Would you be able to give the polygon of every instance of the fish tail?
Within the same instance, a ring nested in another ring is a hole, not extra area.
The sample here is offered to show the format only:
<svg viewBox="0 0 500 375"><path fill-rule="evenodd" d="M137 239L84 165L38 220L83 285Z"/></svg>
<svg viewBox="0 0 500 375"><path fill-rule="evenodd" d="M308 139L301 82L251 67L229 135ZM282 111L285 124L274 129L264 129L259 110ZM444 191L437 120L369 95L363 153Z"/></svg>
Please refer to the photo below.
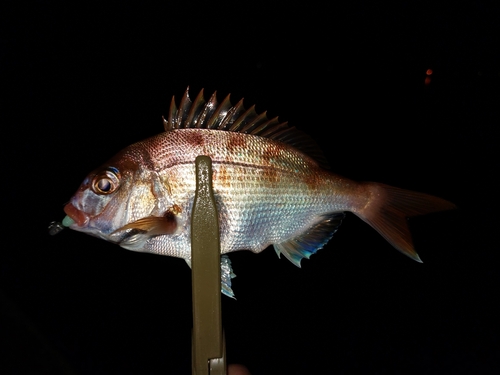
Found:
<svg viewBox="0 0 500 375"><path fill-rule="evenodd" d="M398 188L383 184L370 182L364 184L367 189L369 198L363 208L352 211L359 217L366 222L376 230L390 243L398 250L404 254L417 261L422 262L414 248L407 220L407 218L422 215L433 212L448 210L456 208L455 204L440 198L426 194Z"/></svg>

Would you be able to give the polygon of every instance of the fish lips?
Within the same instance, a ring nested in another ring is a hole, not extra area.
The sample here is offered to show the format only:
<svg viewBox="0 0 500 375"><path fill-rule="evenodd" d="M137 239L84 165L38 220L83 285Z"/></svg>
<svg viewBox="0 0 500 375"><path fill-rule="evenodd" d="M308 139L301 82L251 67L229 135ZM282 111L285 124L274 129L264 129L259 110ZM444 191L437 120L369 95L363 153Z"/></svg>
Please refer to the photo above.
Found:
<svg viewBox="0 0 500 375"><path fill-rule="evenodd" d="M85 213L84 212L77 209L72 203L68 203L64 208L64 212L73 220L78 227L82 228L87 226L90 220L89 216Z"/></svg>

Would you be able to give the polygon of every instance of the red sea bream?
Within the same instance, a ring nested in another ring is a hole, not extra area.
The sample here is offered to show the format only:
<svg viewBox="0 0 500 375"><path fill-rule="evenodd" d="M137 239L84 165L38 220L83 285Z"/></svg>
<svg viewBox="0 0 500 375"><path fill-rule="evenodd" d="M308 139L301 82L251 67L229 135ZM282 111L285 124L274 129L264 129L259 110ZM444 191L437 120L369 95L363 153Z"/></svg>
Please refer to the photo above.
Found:
<svg viewBox="0 0 500 375"><path fill-rule="evenodd" d="M214 93L207 103L202 90L193 102L186 90L178 109L173 98L168 119L164 119L165 132L129 146L87 176L64 210L67 215L63 221L63 225L117 244L126 249L183 258L190 264L190 215L196 186L195 160L198 155L207 155L212 159L213 173L213 186L219 217L223 274L231 274L229 259L224 254L240 250L248 250L258 253L271 245L298 267L302 258L308 258L327 243L336 231L346 212L352 212L375 229L396 249L420 262L412 242L406 218L454 208L453 204L443 199L374 182L357 182L332 173L320 151L308 136L276 118L269 120L265 113L257 114L253 107L246 111L241 101L232 107L228 96L219 104ZM230 278L225 277L222 284L223 293L232 296Z"/></svg>

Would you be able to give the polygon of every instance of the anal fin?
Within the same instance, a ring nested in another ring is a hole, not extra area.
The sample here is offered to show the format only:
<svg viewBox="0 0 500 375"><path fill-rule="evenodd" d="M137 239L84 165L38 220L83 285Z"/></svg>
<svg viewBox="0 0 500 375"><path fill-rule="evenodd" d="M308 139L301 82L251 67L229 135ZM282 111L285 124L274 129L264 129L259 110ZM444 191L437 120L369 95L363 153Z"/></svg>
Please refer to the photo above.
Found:
<svg viewBox="0 0 500 375"><path fill-rule="evenodd" d="M298 267L301 267L301 260L305 258L309 259L311 255L316 253L320 249L329 241L337 230L346 214L342 212L328 215L321 221L316 224L300 235L294 238L278 244L274 244L274 248L279 258L281 253L291 262Z"/></svg>

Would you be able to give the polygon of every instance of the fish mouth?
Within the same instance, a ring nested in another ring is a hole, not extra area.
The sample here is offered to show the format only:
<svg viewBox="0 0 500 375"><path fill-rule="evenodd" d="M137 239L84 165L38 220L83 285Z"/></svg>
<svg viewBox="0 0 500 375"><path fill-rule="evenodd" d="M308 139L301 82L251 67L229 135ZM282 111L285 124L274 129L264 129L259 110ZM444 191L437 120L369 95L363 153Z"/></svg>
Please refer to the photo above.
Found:
<svg viewBox="0 0 500 375"><path fill-rule="evenodd" d="M68 217L72 219L78 227L84 227L88 225L89 221L89 216L85 213L77 209L72 203L68 203L64 208L64 212L68 215Z"/></svg>

